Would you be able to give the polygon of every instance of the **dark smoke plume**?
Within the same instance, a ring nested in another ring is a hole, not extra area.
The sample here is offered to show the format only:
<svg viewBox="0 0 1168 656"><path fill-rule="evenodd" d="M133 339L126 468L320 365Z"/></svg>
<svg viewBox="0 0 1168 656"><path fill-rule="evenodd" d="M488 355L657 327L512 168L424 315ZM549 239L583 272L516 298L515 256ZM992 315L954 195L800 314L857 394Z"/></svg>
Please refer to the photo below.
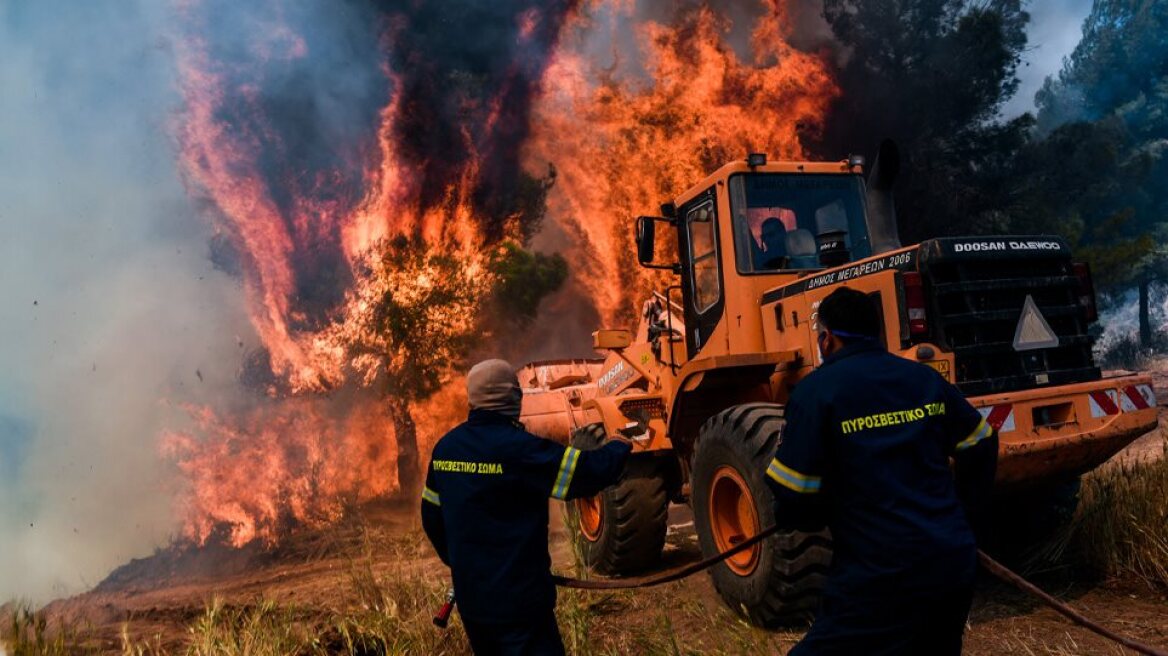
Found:
<svg viewBox="0 0 1168 656"><path fill-rule="evenodd" d="M529 132L531 105L564 21L576 3L571 0L494 2L481 0L476 2L446 3L381 2L376 4L389 26L389 64L397 80L401 114L394 131L404 161L417 172L418 197L423 209L438 204L449 187L457 182L472 158L479 158L481 169L471 197L487 221L483 231L488 240L500 238L501 221L515 211L520 179L519 151Z"/></svg>
<svg viewBox="0 0 1168 656"><path fill-rule="evenodd" d="M342 255L337 223L318 219L314 212L344 214L353 210L367 195L368 172L380 166L378 134L386 107L392 102L398 110L391 129L394 149L421 211L440 205L474 162L479 165L471 197L483 222L481 232L489 243L502 237L503 222L520 208L523 179L518 153L529 131L530 108L549 57L573 2L538 3L533 1L440 3L358 0L342 2L244 3L213 0L186 9L185 38L202 52L206 71L219 77L218 119L231 141L251 148L265 188L292 238L295 291L291 316L298 318L297 330L319 330L352 281Z"/></svg>
<svg viewBox="0 0 1168 656"><path fill-rule="evenodd" d="M241 3L211 0L187 7L182 16L185 40L201 52L204 71L221 79L216 120L235 142L252 149L262 181L295 243L295 314L310 323L296 328L315 329L314 321L341 300L347 277L334 222L297 220L303 199L311 199L315 207L340 212L349 211L362 199L365 168L376 161L379 112L388 100L389 88L379 66L378 34L369 21L375 16L348 3ZM220 222L221 228L230 230L230 223Z"/></svg>

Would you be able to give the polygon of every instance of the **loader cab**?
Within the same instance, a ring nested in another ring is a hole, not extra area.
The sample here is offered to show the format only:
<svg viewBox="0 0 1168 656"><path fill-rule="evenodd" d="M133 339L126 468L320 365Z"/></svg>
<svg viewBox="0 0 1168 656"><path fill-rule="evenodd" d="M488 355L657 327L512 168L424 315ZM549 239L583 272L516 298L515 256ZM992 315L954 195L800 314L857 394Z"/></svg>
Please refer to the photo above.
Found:
<svg viewBox="0 0 1168 656"><path fill-rule="evenodd" d="M684 312L686 352L691 360L714 339L719 343L718 352L754 352L761 348L762 332L758 301L764 291L820 270L870 256L888 249L880 235L895 234L895 226L880 216L869 216L868 201L871 191L865 188L861 161L765 163L765 155L761 161L751 159L728 164L664 207L666 218L643 217L637 221L638 256L643 266L670 269L680 275L680 290ZM667 222L677 230L677 260L671 264L654 263L652 230L655 222ZM719 326L728 315L735 323L735 329L720 337Z"/></svg>
<svg viewBox="0 0 1168 656"><path fill-rule="evenodd" d="M736 272L745 275L803 272L846 263L872 254L865 208L863 179L856 175L791 173L752 173L731 175L728 182L732 220Z"/></svg>

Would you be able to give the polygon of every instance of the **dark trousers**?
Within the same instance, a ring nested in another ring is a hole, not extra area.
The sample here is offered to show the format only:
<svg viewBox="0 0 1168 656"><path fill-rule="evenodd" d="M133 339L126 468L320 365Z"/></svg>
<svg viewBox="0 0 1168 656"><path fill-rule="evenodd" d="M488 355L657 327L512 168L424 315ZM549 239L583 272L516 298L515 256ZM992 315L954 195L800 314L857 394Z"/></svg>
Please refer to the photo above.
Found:
<svg viewBox="0 0 1168 656"><path fill-rule="evenodd" d="M565 652L553 610L534 613L531 621L501 624L476 622L463 617L463 623L470 642L473 653L477 656L563 656Z"/></svg>
<svg viewBox="0 0 1168 656"><path fill-rule="evenodd" d="M821 609L807 635L789 652L790 656L825 656L862 654L872 656L956 656L961 653L963 634L973 595L972 586L959 586L952 590L915 595L905 594L890 595L886 598L859 598L838 592L825 595Z"/></svg>

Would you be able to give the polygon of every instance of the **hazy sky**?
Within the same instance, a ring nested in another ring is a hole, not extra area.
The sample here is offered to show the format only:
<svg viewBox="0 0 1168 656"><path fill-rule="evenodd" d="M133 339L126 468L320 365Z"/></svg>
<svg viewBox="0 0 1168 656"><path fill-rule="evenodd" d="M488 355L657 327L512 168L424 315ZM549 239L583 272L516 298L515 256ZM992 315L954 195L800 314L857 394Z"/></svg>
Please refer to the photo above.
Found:
<svg viewBox="0 0 1168 656"><path fill-rule="evenodd" d="M166 541L172 529L171 490L177 479L157 458L158 432L185 417L172 403L210 400L211 391L231 388L239 358L235 335L248 336L238 285L212 268L207 258L208 227L194 212L175 169L169 126L179 106L169 42L164 29L168 10L156 0L88 0L63 11L57 3L0 1L0 604L15 595L37 601L78 591L98 582L114 567Z"/></svg>
<svg viewBox="0 0 1168 656"><path fill-rule="evenodd" d="M1028 31L1028 45L1018 72L1021 83L1018 93L1003 109L1004 116L1010 118L1034 109L1034 95L1041 87L1046 76L1058 74L1064 57L1070 54L1081 38L1081 27L1092 6L1092 0L1032 0L1026 8L1032 16Z"/></svg>

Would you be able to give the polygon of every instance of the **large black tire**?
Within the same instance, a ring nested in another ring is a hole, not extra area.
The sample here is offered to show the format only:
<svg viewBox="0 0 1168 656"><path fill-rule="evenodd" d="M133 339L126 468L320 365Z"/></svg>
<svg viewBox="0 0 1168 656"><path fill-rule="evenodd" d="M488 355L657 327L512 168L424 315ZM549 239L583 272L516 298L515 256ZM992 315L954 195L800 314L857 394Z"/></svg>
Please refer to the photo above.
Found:
<svg viewBox="0 0 1168 656"><path fill-rule="evenodd" d="M709 557L721 552L773 523L774 497L765 480L765 473L779 443L784 420L782 406L764 403L737 405L712 417L701 428L694 452L691 474L694 519L703 555ZM727 604L749 619L752 624L769 628L806 619L815 609L831 558L831 540L827 529L813 532L786 532L770 537L755 548L716 565L710 570L714 585Z"/></svg>
<svg viewBox="0 0 1168 656"><path fill-rule="evenodd" d="M577 550L586 566L596 572L607 575L626 575L642 571L657 564L660 560L666 537L668 501L665 474L652 457L633 456L629 460L619 482L592 498L568 502L569 523L576 528L572 536ZM599 447L607 438L602 424L590 424L573 432L572 445L582 450L591 450Z"/></svg>

